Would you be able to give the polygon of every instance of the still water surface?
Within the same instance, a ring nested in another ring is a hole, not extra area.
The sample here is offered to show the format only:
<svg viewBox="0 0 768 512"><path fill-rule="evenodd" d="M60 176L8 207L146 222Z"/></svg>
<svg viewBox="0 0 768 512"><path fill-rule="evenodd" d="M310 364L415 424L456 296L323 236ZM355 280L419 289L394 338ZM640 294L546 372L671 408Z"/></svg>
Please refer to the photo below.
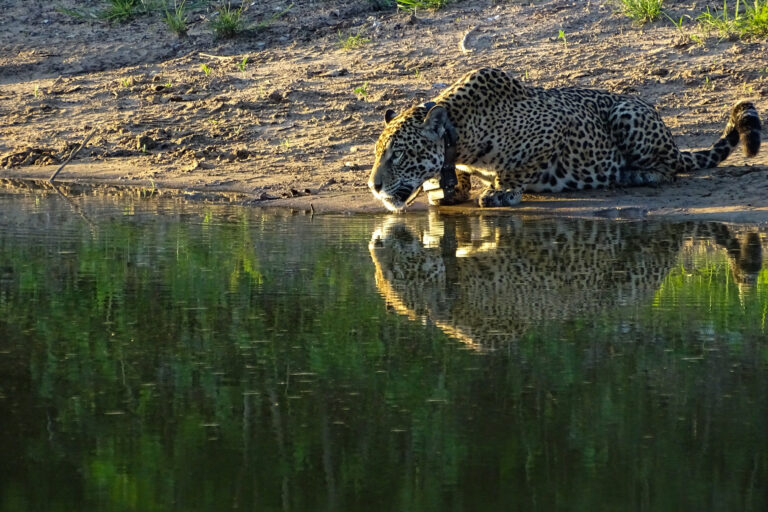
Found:
<svg viewBox="0 0 768 512"><path fill-rule="evenodd" d="M0 196L0 511L251 510L255 511L764 510L768 507L768 274L761 268L765 235L752 227L713 224L520 219L511 217L367 216L303 216L176 202L23 196Z"/></svg>

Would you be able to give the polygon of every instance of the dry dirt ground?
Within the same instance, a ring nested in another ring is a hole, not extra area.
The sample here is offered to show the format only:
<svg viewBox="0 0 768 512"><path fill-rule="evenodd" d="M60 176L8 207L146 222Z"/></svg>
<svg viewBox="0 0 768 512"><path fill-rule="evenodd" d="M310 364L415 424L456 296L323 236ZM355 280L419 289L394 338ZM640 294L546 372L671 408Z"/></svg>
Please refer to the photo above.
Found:
<svg viewBox="0 0 768 512"><path fill-rule="evenodd" d="M269 21L290 6L283 0L250 1L244 16L251 29L231 40L215 40L209 24L215 10L199 3L189 17L189 37L177 38L156 14L120 24L82 21L56 11L55 7L99 6L97 1L0 0L0 178L47 178L94 127L94 137L58 177L63 181L125 185L198 194L225 193L254 204L341 211L383 211L365 187L385 109L399 110L429 99L466 71L483 66L501 67L533 86L590 86L637 95L655 104L684 149L707 147L719 137L731 105L741 98L753 98L768 126L768 40L722 40L715 34L701 34L687 17L680 31L667 18L638 28L608 0L573 0L517 1L460 0L437 12L410 13L393 9L377 10L372 0L296 0L285 15ZM670 186L526 197L518 209L521 213L552 212L611 216L690 215L768 221L768 143L762 153L748 162L738 150L722 167L682 178ZM667 12L673 19L701 14L708 2L667 0ZM359 35L359 46L344 49L342 42ZM700 43L692 42L689 33L700 33ZM427 208L421 199L414 208ZM243 71L237 64L247 57Z"/></svg>

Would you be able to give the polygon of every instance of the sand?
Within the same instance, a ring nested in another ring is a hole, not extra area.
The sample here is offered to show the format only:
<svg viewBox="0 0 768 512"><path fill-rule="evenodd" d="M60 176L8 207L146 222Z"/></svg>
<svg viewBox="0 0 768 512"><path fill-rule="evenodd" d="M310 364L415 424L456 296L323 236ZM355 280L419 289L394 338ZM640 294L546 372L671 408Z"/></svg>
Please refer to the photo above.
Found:
<svg viewBox="0 0 768 512"><path fill-rule="evenodd" d="M700 32L689 19L679 31L667 18L639 27L619 12L611 1L457 2L439 11L410 12L376 9L373 1L297 1L283 17L266 22L289 6L284 2L266 0L253 3L244 13L251 28L237 39L215 40L208 25L214 11L205 6L191 12L189 36L181 39L170 32L159 15L143 16L120 25L80 20L56 11L55 6L76 7L83 2L0 1L4 14L0 23L0 176L9 187L20 179L46 179L93 128L97 130L90 142L58 177L67 184L131 186L196 197L224 196L254 206L353 212L384 212L365 187L386 109L400 110L430 99L465 72L485 65L503 68L530 85L595 87L639 96L655 104L683 148L706 148L721 134L731 105L742 98L753 99L768 127L768 40L730 40ZM655 189L645 187L525 197L515 213L593 216L613 218L684 217L757 222L768 220L768 149L748 160L738 150L719 168L680 177L675 183ZM706 2L667 2L667 13L673 18L699 15ZM479 208L469 204L443 210L461 213L475 213ZM350 36L359 36L360 45L348 49L342 44ZM423 196L411 209L427 209Z"/></svg>

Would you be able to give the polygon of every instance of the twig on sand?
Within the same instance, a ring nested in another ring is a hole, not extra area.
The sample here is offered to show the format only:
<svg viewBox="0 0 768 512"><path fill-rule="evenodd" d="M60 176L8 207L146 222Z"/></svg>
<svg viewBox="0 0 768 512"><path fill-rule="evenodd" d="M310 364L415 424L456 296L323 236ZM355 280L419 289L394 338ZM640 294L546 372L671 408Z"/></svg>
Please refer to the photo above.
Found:
<svg viewBox="0 0 768 512"><path fill-rule="evenodd" d="M462 53L470 53L474 50L466 48L466 43L470 34L476 30L479 26L479 25L473 27L465 33L459 44L459 48Z"/></svg>
<svg viewBox="0 0 768 512"><path fill-rule="evenodd" d="M215 59L222 60L227 60L240 58L239 56L235 55L225 56L221 56L209 54L201 52L198 55L203 58Z"/></svg>
<svg viewBox="0 0 768 512"><path fill-rule="evenodd" d="M85 146L90 139L94 134L96 132L96 128L94 127L81 144L81 145L71 152L69 156L61 165L51 176L48 181L51 183L53 183L56 177L61 171Z"/></svg>

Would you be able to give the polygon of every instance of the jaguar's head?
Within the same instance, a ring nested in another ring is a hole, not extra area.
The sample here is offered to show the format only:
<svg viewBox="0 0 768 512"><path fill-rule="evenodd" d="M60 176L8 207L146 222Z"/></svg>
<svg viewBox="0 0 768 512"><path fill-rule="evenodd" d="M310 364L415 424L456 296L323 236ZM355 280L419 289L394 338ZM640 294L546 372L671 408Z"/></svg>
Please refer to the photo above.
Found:
<svg viewBox="0 0 768 512"><path fill-rule="evenodd" d="M401 211L415 200L425 182L433 178L441 177L441 184L456 182L454 163L456 132L450 122L446 109L433 103L413 107L397 116L391 109L385 113L386 128L376 143L376 159L368 184L373 194L391 211Z"/></svg>

